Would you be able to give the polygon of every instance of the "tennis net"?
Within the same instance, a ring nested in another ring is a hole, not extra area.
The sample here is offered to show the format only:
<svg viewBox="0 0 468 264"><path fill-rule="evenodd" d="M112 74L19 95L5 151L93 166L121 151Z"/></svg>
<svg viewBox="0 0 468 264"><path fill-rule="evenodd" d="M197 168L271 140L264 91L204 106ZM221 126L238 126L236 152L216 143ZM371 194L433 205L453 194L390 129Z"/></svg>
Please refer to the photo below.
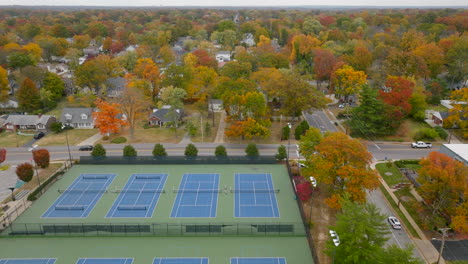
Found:
<svg viewBox="0 0 468 264"><path fill-rule="evenodd" d="M58 189L57 191L60 193L106 193L109 192L105 189Z"/></svg>
<svg viewBox="0 0 468 264"><path fill-rule="evenodd" d="M165 190L163 189L117 189L112 191L114 193L165 193Z"/></svg>
<svg viewBox="0 0 468 264"><path fill-rule="evenodd" d="M230 192L233 193L278 193L281 191L278 189L231 189Z"/></svg>
<svg viewBox="0 0 468 264"><path fill-rule="evenodd" d="M227 190L219 189L173 189L173 192L176 193L222 193L226 191Z"/></svg>

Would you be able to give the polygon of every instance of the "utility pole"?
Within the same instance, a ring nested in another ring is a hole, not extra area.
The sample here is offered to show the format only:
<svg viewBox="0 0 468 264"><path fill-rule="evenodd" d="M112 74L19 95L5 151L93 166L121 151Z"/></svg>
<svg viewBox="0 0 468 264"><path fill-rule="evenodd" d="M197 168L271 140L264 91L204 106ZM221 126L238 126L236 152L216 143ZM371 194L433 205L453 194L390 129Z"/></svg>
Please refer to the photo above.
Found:
<svg viewBox="0 0 468 264"><path fill-rule="evenodd" d="M204 140L204 135L203 120L203 113L200 113L200 118L201 116L200 122L200 126L202 141L203 144Z"/></svg>
<svg viewBox="0 0 468 264"><path fill-rule="evenodd" d="M439 254L437 262L437 264L439 264L439 262L441 258L445 244L445 238L447 234L447 231L451 229L452 228L438 228L438 230L442 232L442 242L441 246L439 250Z"/></svg>

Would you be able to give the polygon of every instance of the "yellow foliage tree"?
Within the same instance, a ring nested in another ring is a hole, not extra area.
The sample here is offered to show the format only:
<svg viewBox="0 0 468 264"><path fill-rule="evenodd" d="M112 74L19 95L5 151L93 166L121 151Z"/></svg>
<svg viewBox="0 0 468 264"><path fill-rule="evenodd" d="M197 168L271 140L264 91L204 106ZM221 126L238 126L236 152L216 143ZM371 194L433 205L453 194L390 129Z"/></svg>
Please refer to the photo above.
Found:
<svg viewBox="0 0 468 264"><path fill-rule="evenodd" d="M345 97L346 102L348 98L351 95L359 93L363 86L366 82L367 75L362 71L357 71L352 67L348 65L343 65L342 67L337 69L332 75L332 78L335 90L335 94L339 97Z"/></svg>
<svg viewBox="0 0 468 264"><path fill-rule="evenodd" d="M462 130L463 134L463 138L468 138L468 105L463 102L468 102L468 87L458 90L452 91L451 97L453 108L449 110L450 114L444 122L444 127L450 128L454 127L458 127Z"/></svg>

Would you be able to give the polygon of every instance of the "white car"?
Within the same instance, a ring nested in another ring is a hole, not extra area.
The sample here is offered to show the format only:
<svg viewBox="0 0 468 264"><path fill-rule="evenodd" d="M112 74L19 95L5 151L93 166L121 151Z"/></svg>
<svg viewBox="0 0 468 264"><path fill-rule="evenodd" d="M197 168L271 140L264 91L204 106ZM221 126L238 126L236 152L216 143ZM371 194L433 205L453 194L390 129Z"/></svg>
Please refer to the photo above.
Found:
<svg viewBox="0 0 468 264"><path fill-rule="evenodd" d="M340 242L338 234L333 230L329 230L330 235L332 238L333 242L335 246L339 246Z"/></svg>
<svg viewBox="0 0 468 264"><path fill-rule="evenodd" d="M312 176L309 177L311 183L313 187L317 187L317 183L316 179Z"/></svg>
<svg viewBox="0 0 468 264"><path fill-rule="evenodd" d="M392 216L389 216L391 217L387 217L389 218L387 219L393 229L400 230L401 228L401 224L397 218Z"/></svg>

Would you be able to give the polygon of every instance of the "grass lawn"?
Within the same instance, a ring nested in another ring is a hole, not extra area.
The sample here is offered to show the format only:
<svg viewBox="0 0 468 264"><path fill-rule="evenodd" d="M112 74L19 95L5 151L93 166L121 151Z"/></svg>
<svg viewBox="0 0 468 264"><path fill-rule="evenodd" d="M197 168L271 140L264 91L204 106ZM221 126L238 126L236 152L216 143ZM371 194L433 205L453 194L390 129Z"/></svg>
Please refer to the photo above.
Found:
<svg viewBox="0 0 468 264"><path fill-rule="evenodd" d="M466 260L461 260L457 261L444 261L448 264L468 264L468 261Z"/></svg>
<svg viewBox="0 0 468 264"><path fill-rule="evenodd" d="M431 128L429 125L423 122L417 122L413 120L407 119L401 124L401 126L400 127L394 135L381 138L383 140L389 141L406 142L410 142L414 141L413 137L420 129L427 128Z"/></svg>
<svg viewBox="0 0 468 264"><path fill-rule="evenodd" d="M68 132L68 140L70 145L75 145L92 136L97 133L98 133L98 129L71 129L66 132L64 131L60 133L54 133L52 132L47 135L41 139L36 143L40 146L61 145L66 145L66 137Z"/></svg>
<svg viewBox="0 0 468 264"><path fill-rule="evenodd" d="M444 106L440 105L428 105L427 110L432 110L442 112L448 111L449 109Z"/></svg>
<svg viewBox="0 0 468 264"><path fill-rule="evenodd" d="M213 124L212 116L211 115L208 119L205 115L203 118L203 123L201 128L200 120L200 116L196 117L189 118L193 124L197 127L197 134L193 137L191 137L191 141L194 142L202 142L206 143L208 142L212 142L215 140L219 125L221 116L221 113L215 113L215 118L214 127ZM205 129L205 125L207 121L210 125L210 132L207 136ZM202 141L201 133L201 129L203 129L204 136Z"/></svg>
<svg viewBox="0 0 468 264"><path fill-rule="evenodd" d="M178 143L183 138L184 132L182 128L177 129L177 137L172 130L168 128L154 127L144 129L142 124L135 126L134 139L130 138L130 131L128 127L124 129L120 134L113 135L107 140L101 140L97 143L106 144L110 144L112 139L119 137L124 137L128 140L123 144L138 143L162 143L160 142L169 143Z"/></svg>
<svg viewBox="0 0 468 264"><path fill-rule="evenodd" d="M382 163L376 164L376 168L382 177L385 181L390 187L396 184L404 182L408 182L408 180L404 177L402 175L399 170L397 166L392 162L390 167L388 167L387 163Z"/></svg>
<svg viewBox="0 0 468 264"><path fill-rule="evenodd" d="M38 168L39 175L39 179L41 183L43 182L53 174L56 170L62 166L62 163L51 163L48 168L42 169ZM38 186L38 181L36 175L34 172L34 176L31 181L28 182L18 189L15 189L14 194L16 194L22 190L32 190ZM8 197L0 203L6 203L10 201L11 201L11 196L8 196Z"/></svg>
<svg viewBox="0 0 468 264"><path fill-rule="evenodd" d="M5 147L20 147L28 142L33 139L33 138L32 134L31 136L18 135L13 132L4 132L0 133L0 146Z"/></svg>

